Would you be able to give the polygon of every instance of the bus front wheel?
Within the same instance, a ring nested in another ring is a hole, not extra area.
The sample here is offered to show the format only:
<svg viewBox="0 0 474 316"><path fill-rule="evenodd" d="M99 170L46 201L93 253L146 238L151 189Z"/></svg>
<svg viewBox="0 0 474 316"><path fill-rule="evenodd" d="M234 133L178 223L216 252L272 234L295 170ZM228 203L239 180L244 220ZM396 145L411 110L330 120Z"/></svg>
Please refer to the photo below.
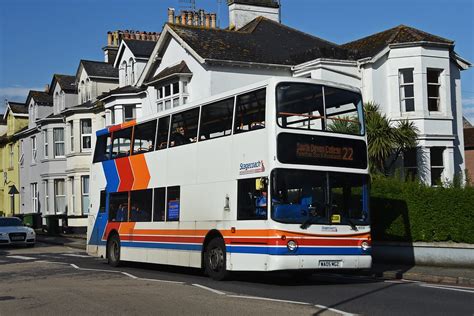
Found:
<svg viewBox="0 0 474 316"><path fill-rule="evenodd" d="M230 273L226 269L226 252L224 240L221 238L213 238L209 243L206 248L204 255L205 271L212 279L220 281L226 279Z"/></svg>
<svg viewBox="0 0 474 316"><path fill-rule="evenodd" d="M120 263L120 240L118 234L113 234L115 235L111 236L107 244L107 256L109 265L113 267L118 267Z"/></svg>

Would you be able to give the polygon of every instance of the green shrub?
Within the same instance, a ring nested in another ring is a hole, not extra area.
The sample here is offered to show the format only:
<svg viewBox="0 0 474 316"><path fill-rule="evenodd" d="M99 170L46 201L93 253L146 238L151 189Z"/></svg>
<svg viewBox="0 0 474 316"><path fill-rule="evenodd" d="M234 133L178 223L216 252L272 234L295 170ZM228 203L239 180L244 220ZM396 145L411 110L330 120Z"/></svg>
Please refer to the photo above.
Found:
<svg viewBox="0 0 474 316"><path fill-rule="evenodd" d="M440 241L448 241L470 243L474 243L474 187L468 187L464 188L454 185L446 187L429 187L415 181L404 182L395 178L373 177L371 191L371 209L373 238L377 241L423 241L427 242Z"/></svg>

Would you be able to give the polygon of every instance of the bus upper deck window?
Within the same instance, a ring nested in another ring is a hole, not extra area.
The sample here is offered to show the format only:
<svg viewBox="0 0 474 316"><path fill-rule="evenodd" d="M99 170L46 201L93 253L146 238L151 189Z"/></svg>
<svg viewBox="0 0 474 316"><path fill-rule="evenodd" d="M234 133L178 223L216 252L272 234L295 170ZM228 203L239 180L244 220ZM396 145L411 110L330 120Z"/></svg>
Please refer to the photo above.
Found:
<svg viewBox="0 0 474 316"><path fill-rule="evenodd" d="M232 124L234 104L234 98L227 99L203 106L201 116L201 120L199 136L199 140L201 141L230 135L232 130Z"/></svg>
<svg viewBox="0 0 474 316"><path fill-rule="evenodd" d="M199 108L195 108L184 112L178 113L172 115L172 121L169 147L174 147L196 142L197 140L197 134L199 115Z"/></svg>
<svg viewBox="0 0 474 316"><path fill-rule="evenodd" d="M131 144L131 140L132 128L127 128L113 133L112 154L112 159L119 158L127 156L129 156L130 152Z"/></svg>
<svg viewBox="0 0 474 316"><path fill-rule="evenodd" d="M110 158L111 137L109 134L105 135L98 136L94 154L94 158L93 163L100 162L111 159Z"/></svg>
<svg viewBox="0 0 474 316"><path fill-rule="evenodd" d="M234 133L241 133L249 131L254 130L260 129L265 127L265 118L266 96L266 88L258 90L237 96L235 116L235 120Z"/></svg>
<svg viewBox="0 0 474 316"><path fill-rule="evenodd" d="M157 120L152 121L148 122L135 126L134 134L134 138L133 155L138 154L149 152L154 150L156 126Z"/></svg>

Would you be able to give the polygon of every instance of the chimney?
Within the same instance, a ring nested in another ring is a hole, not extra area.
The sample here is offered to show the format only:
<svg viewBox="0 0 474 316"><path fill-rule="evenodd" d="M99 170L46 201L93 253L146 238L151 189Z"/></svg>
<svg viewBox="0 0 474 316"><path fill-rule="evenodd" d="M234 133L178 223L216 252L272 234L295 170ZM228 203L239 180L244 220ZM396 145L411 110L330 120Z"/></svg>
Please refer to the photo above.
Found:
<svg viewBox="0 0 474 316"><path fill-rule="evenodd" d="M111 64L113 63L118 52L118 41L119 43L118 36L118 31L110 32L111 31L107 32L107 44L106 46L102 48L104 52L104 61Z"/></svg>
<svg viewBox="0 0 474 316"><path fill-rule="evenodd" d="M180 21L180 16L175 16L175 24L180 25L178 24L182 24L180 23L181 19Z"/></svg>
<svg viewBox="0 0 474 316"><path fill-rule="evenodd" d="M205 26L206 28L210 28L210 14L206 13L205 16Z"/></svg>
<svg viewBox="0 0 474 316"><path fill-rule="evenodd" d="M187 15L186 11L182 11L181 14L181 25L185 25L187 24L186 21L186 15Z"/></svg>
<svg viewBox="0 0 474 316"><path fill-rule="evenodd" d="M168 23L173 24L174 20L175 9L173 8L168 8Z"/></svg>
<svg viewBox="0 0 474 316"><path fill-rule="evenodd" d="M49 84L46 84L44 90L46 93L49 93L50 88Z"/></svg>
<svg viewBox="0 0 474 316"><path fill-rule="evenodd" d="M261 16L274 21L280 23L280 0L250 0L242 1L228 0L229 12L229 28L238 30L239 29L253 20L258 17Z"/></svg>
<svg viewBox="0 0 474 316"><path fill-rule="evenodd" d="M211 13L211 28L216 28L216 15L215 13Z"/></svg>

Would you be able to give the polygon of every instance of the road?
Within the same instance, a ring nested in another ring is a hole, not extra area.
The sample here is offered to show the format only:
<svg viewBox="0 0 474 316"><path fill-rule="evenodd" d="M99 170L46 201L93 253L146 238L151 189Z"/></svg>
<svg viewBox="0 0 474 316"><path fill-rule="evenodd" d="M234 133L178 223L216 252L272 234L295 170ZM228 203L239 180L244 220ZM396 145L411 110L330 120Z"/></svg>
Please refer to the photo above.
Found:
<svg viewBox="0 0 474 316"><path fill-rule="evenodd" d="M73 314L163 314L167 315L184 314L216 314L311 315L345 315L352 314L375 315L419 315L423 314L438 315L474 315L474 288L430 284L419 282L374 280L362 277L324 273L318 273L302 281L295 280L287 273L241 273L234 275L232 280L223 282L214 281L202 275L200 270L153 265L128 263L118 268L110 268L103 259L89 257L82 251L68 247L39 244L34 248L0 248L0 315Z"/></svg>

